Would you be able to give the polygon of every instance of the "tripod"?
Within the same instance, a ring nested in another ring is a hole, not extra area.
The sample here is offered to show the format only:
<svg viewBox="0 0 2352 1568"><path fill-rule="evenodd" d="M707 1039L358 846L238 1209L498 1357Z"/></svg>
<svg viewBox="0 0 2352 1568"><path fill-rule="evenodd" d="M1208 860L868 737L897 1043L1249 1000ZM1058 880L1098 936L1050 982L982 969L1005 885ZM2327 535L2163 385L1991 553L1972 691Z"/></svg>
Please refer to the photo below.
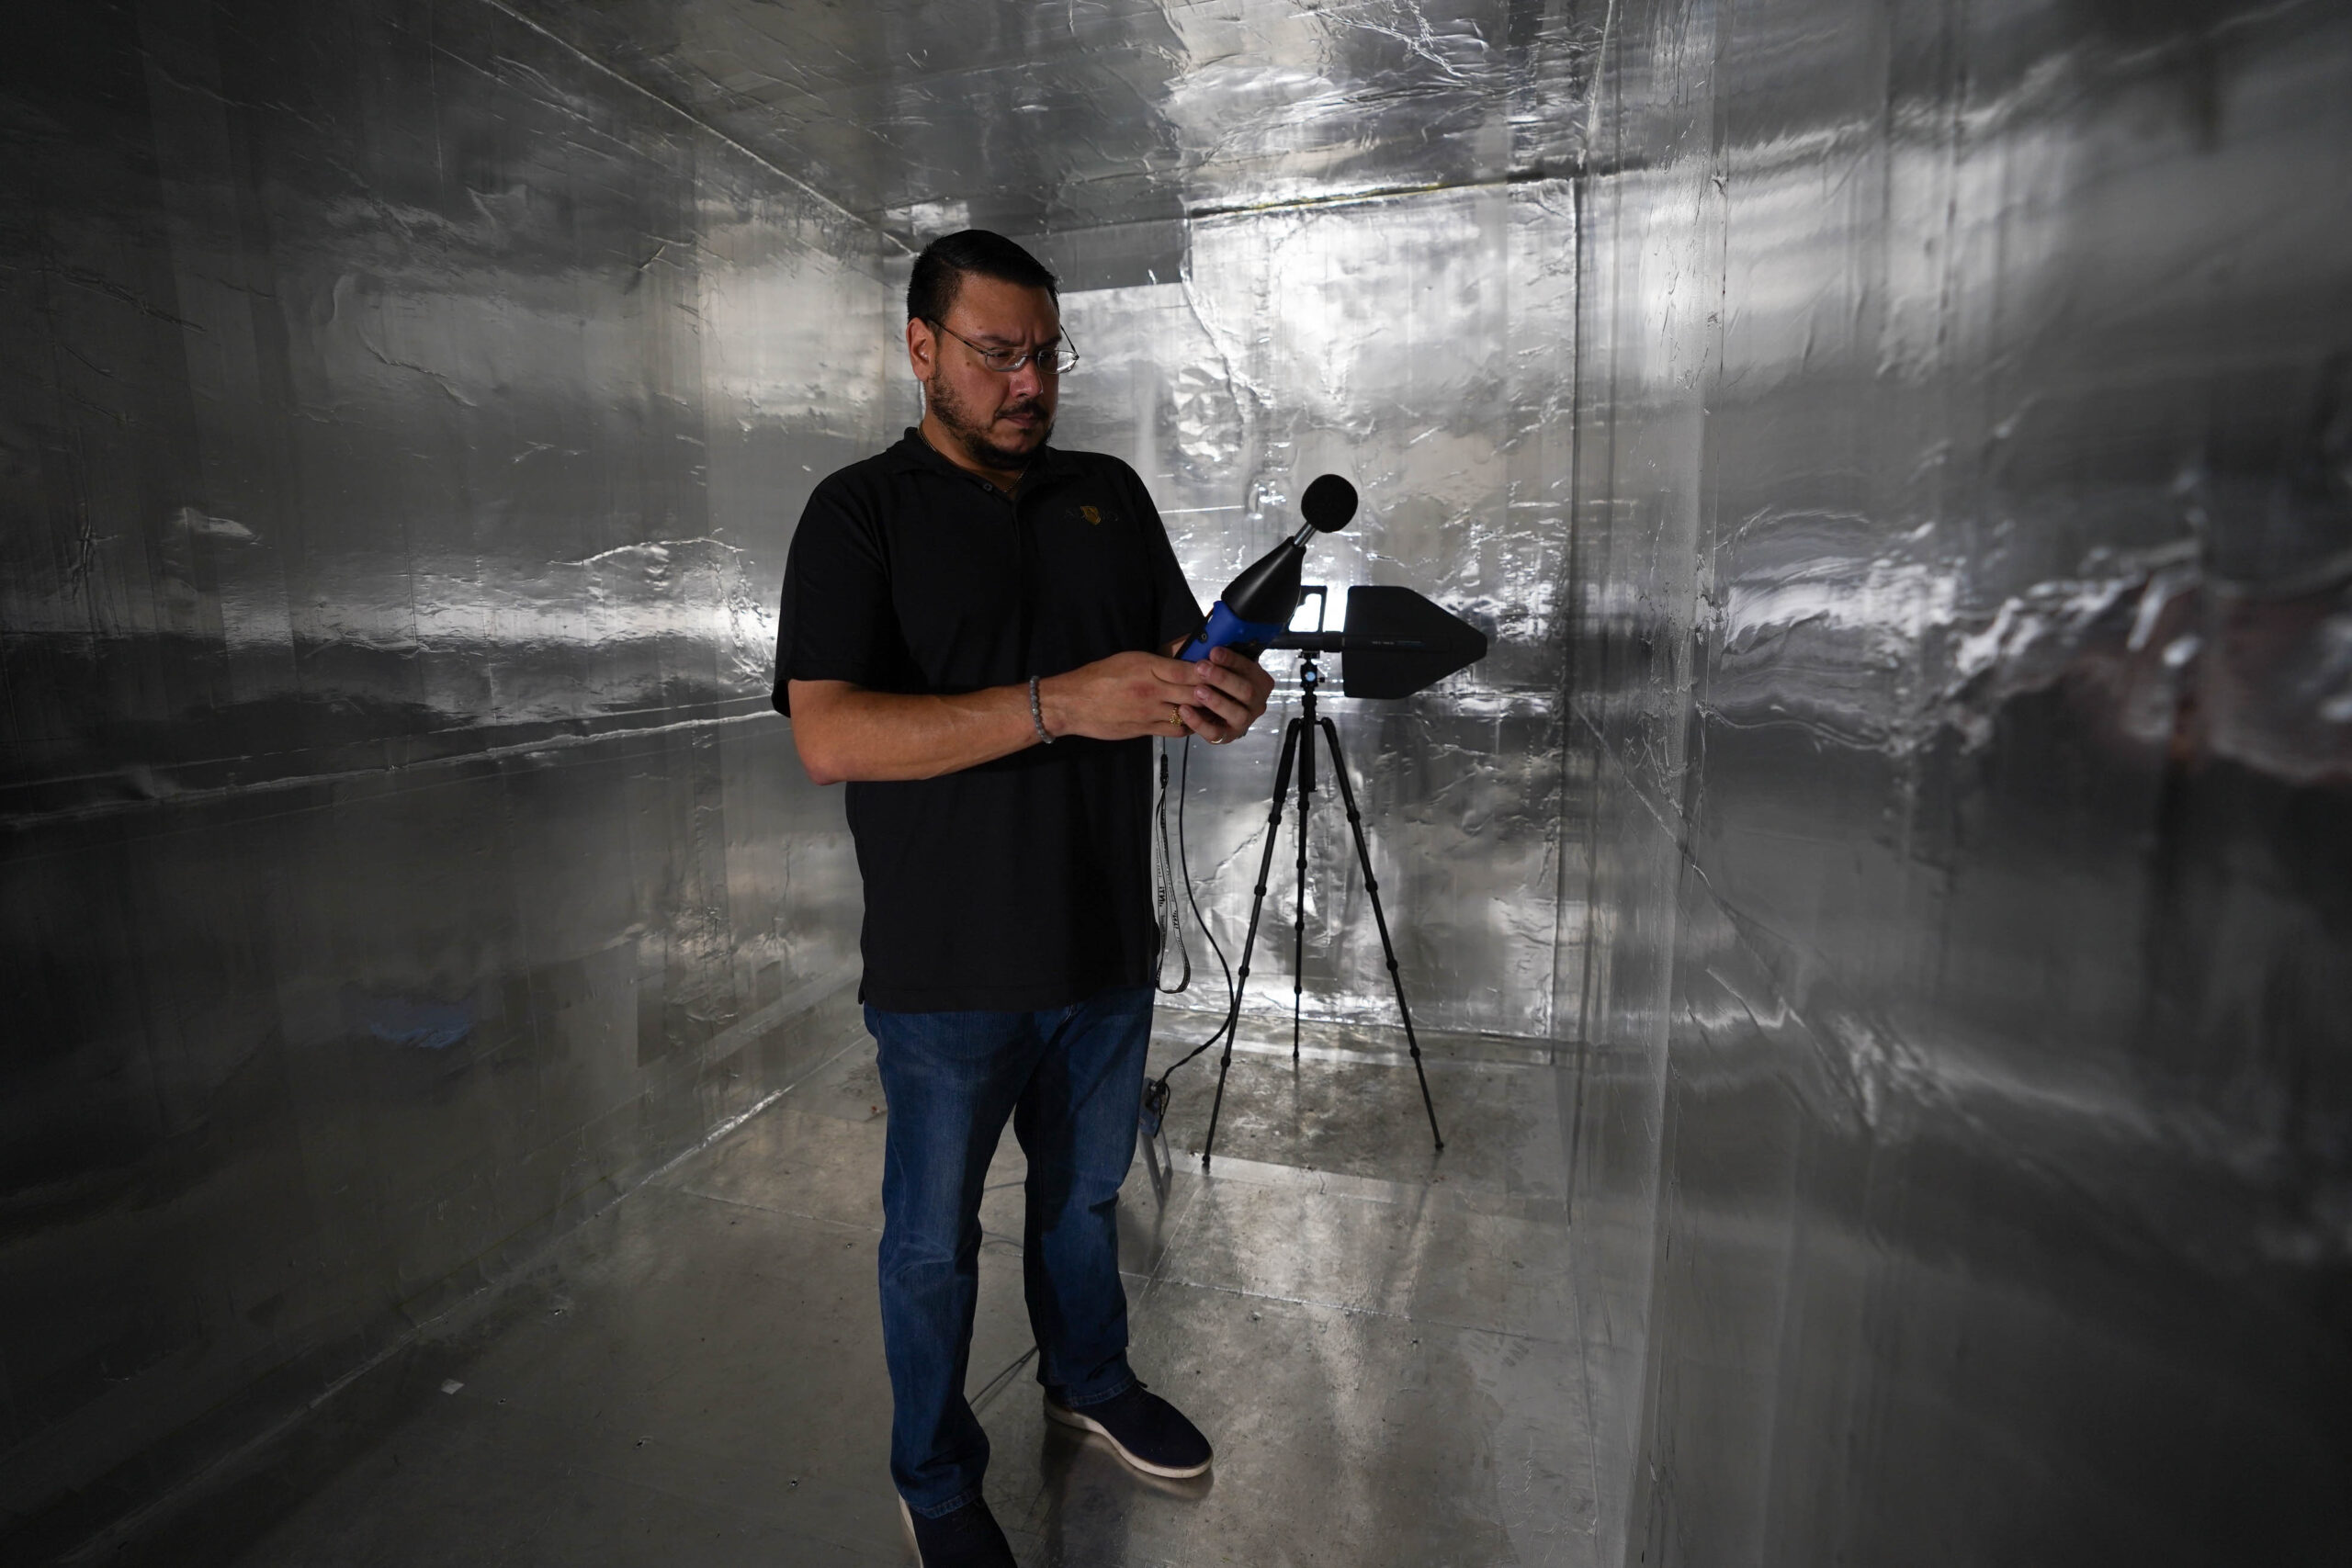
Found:
<svg viewBox="0 0 2352 1568"><path fill-rule="evenodd" d="M1298 795L1294 981L1294 1063L1299 1061L1305 915L1309 816L1315 788L1317 732L1318 726L1329 752L1330 769L1347 816L1437 1151L1444 1148L1383 908L1364 833L1334 722L1317 714L1317 692L1322 678L1312 649L1304 652L1300 668L1302 710L1287 723L1273 793L1267 834L1225 1035L1217 1088L1201 1160L1205 1170L1210 1164L1243 998L1284 805L1295 764Z"/></svg>

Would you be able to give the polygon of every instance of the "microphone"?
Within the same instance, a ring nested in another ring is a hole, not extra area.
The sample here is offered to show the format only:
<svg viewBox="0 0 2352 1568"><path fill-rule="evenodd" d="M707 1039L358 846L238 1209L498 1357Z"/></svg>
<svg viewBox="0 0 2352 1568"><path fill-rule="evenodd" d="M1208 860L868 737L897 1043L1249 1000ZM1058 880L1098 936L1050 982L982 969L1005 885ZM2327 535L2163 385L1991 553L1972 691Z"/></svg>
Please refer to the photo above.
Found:
<svg viewBox="0 0 2352 1568"><path fill-rule="evenodd" d="M1346 526L1358 507L1358 493L1348 480L1335 474L1323 474L1310 483L1301 499L1299 510L1304 521L1295 533L1232 580L1212 609L1203 628L1177 657L1191 661L1204 660L1215 647L1226 646L1252 658L1287 630L1300 598L1306 541L1311 534L1335 532Z"/></svg>

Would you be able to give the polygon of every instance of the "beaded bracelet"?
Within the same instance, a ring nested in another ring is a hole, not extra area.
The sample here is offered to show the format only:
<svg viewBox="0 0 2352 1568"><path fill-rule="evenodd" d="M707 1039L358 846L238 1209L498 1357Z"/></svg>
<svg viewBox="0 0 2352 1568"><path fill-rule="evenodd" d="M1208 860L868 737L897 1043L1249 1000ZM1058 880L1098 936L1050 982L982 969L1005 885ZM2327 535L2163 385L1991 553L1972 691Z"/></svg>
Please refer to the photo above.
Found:
<svg viewBox="0 0 2352 1568"><path fill-rule="evenodd" d="M1028 680L1028 691L1029 705L1037 739L1043 744L1052 745L1057 738L1048 733L1043 723L1038 677L1033 675Z"/></svg>

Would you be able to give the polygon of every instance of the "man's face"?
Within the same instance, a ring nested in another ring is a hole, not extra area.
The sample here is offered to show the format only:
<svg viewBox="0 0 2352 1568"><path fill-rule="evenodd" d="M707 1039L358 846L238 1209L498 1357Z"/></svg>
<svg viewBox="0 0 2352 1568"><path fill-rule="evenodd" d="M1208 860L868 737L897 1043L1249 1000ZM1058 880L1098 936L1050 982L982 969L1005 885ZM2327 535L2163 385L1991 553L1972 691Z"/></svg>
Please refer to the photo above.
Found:
<svg viewBox="0 0 2352 1568"><path fill-rule="evenodd" d="M1008 374L985 367L979 350L1025 351L1056 343L1060 332L1057 311L1050 293L984 276L965 276L944 317L945 333L934 332L928 322L909 321L910 359L924 388L928 411L977 464L998 470L1019 470L1050 434L1057 403L1058 378L1031 360Z"/></svg>

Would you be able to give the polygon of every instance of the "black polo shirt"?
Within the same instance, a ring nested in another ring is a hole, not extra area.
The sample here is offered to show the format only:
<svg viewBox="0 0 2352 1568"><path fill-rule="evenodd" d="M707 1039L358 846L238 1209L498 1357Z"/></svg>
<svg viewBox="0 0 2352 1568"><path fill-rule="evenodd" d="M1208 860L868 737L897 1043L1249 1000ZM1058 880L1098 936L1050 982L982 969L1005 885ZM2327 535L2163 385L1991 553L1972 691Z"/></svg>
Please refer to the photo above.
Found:
<svg viewBox="0 0 2352 1568"><path fill-rule="evenodd" d="M811 495L789 549L782 602L774 702L788 715L788 681L840 680L886 693L957 694L1054 675L1121 651L1161 649L1202 622L1153 503L1133 469L1113 457L1040 448L1012 499L945 460L911 429L888 451L828 476ZM1039 1010L1073 1003L1109 987L1148 983L1152 965L1149 740L1107 743L1070 736L930 781L849 783L845 802L865 892L863 999L887 1010Z"/></svg>

